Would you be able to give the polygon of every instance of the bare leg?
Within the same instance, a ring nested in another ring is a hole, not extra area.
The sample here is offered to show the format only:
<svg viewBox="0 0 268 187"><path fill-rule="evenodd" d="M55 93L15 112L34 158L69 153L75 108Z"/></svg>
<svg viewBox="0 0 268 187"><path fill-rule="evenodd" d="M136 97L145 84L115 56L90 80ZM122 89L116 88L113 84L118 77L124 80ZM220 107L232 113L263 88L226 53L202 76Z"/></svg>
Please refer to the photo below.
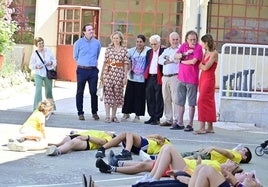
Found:
<svg viewBox="0 0 268 187"><path fill-rule="evenodd" d="M77 138L76 138L72 139L73 140L67 142L60 146L58 148L61 154L65 154L69 152L70 151L82 151L86 149L87 147L87 142L85 141L83 141Z"/></svg>
<svg viewBox="0 0 268 187"><path fill-rule="evenodd" d="M193 126L193 121L195 113L195 106L189 106L189 125Z"/></svg>
<svg viewBox="0 0 268 187"><path fill-rule="evenodd" d="M127 132L126 135L126 145L125 149L129 151L131 151L132 146L134 145L136 147L141 147L141 137L139 135L129 132Z"/></svg>
<svg viewBox="0 0 268 187"><path fill-rule="evenodd" d="M105 105L106 118L108 118L109 117L110 119L110 106L106 104Z"/></svg>
<svg viewBox="0 0 268 187"><path fill-rule="evenodd" d="M117 136L110 141L109 141L101 147L105 148L103 149L108 149L112 147L116 146L122 142L122 141L126 141L126 134L128 133L121 133L121 134Z"/></svg>
<svg viewBox="0 0 268 187"><path fill-rule="evenodd" d="M117 107L118 106L113 106L112 109L112 118L115 117L116 117Z"/></svg>
<svg viewBox="0 0 268 187"><path fill-rule="evenodd" d="M225 178L218 172L213 168L211 166L205 165L198 165L191 177L188 187L198 187L202 186L203 187L218 186L224 182L225 180Z"/></svg>
<svg viewBox="0 0 268 187"><path fill-rule="evenodd" d="M206 131L210 132L214 132L213 125L213 123L211 122L207 122L208 126L206 130Z"/></svg>
<svg viewBox="0 0 268 187"><path fill-rule="evenodd" d="M136 163L129 162L125 162L124 166L121 167L117 167L116 172L126 174L136 174L142 172L150 172L152 169L154 161L152 160L145 160L147 161L139 162L134 162Z"/></svg>
<svg viewBox="0 0 268 187"><path fill-rule="evenodd" d="M196 134L205 134L206 132L205 126L205 122L199 121L200 126L199 130L195 131Z"/></svg>
<svg viewBox="0 0 268 187"><path fill-rule="evenodd" d="M56 145L58 147L64 144L69 141L71 141L71 140L70 136L67 136L63 138L62 141L56 144L50 144L52 145Z"/></svg>
<svg viewBox="0 0 268 187"><path fill-rule="evenodd" d="M186 167L186 163L176 149L171 145L164 145L161 149L161 150L157 159L155 165L150 174L154 179L160 179L163 174L168 166L170 165L171 169L174 170L182 170Z"/></svg>
<svg viewBox="0 0 268 187"><path fill-rule="evenodd" d="M178 117L178 121L179 125L183 125L183 117L185 109L185 107L183 106L178 105L178 113L179 111Z"/></svg>

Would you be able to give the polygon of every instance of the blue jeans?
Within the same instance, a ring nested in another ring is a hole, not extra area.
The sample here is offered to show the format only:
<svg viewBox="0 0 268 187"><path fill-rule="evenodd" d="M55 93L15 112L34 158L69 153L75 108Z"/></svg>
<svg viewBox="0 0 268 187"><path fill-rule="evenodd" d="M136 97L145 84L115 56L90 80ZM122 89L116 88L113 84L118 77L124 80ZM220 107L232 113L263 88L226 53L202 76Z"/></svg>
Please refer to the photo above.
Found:
<svg viewBox="0 0 268 187"><path fill-rule="evenodd" d="M42 87L44 83L45 91L45 95L46 99L52 99L53 101L52 86L52 79L48 79L47 77L43 77L39 75L35 74L34 77L36 90L35 88L35 93L33 109L34 111L38 105L38 103L42 101ZM54 106L54 111L56 108L54 104Z"/></svg>
<svg viewBox="0 0 268 187"><path fill-rule="evenodd" d="M96 68L94 68L89 70L78 68L77 69L76 71L77 75L77 86L76 101L76 105L78 113L78 115L80 115L84 114L83 107L84 90L85 88L86 82L88 82L89 90L89 92L91 96L91 110L92 114L96 114L98 110L98 98L96 93L97 91L98 78L98 74L99 70Z"/></svg>

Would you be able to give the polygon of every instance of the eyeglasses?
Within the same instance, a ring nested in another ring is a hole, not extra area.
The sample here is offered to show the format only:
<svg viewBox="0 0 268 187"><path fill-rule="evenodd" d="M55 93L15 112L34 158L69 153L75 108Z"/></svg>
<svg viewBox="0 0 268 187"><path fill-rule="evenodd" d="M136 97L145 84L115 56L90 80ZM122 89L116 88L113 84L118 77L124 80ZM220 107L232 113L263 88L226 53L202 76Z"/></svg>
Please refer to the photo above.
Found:
<svg viewBox="0 0 268 187"><path fill-rule="evenodd" d="M196 41L198 39L193 39L189 38L186 40L192 41Z"/></svg>
<svg viewBox="0 0 268 187"><path fill-rule="evenodd" d="M151 43L150 45L155 46L153 45L157 45L157 43Z"/></svg>

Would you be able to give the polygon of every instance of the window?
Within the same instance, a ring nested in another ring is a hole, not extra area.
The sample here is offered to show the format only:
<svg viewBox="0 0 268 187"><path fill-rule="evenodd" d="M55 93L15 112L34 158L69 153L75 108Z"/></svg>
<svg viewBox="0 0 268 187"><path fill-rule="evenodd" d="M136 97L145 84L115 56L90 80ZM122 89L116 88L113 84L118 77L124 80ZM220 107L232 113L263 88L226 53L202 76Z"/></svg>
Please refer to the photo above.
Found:
<svg viewBox="0 0 268 187"><path fill-rule="evenodd" d="M224 43L240 43L261 44L268 45L268 13L268 1L264 0L210 0L208 8L208 29L207 27L208 33L212 34L218 44L219 51Z"/></svg>
<svg viewBox="0 0 268 187"><path fill-rule="evenodd" d="M34 0L13 0L11 7L15 8L15 12L12 16L12 19L18 22L19 30L14 34L15 43L20 44L33 44L34 37L35 23L35 9L36 1Z"/></svg>
<svg viewBox="0 0 268 187"><path fill-rule="evenodd" d="M175 31L181 34L182 22L183 0L112 0L100 0L101 8L101 22L100 39L103 47L110 45L110 36L113 32L117 30L121 31L124 35L127 42L127 47L131 47L135 46L135 39L138 34L144 34L147 39L153 34L157 34L161 36L163 45L168 45L168 36L170 32Z"/></svg>

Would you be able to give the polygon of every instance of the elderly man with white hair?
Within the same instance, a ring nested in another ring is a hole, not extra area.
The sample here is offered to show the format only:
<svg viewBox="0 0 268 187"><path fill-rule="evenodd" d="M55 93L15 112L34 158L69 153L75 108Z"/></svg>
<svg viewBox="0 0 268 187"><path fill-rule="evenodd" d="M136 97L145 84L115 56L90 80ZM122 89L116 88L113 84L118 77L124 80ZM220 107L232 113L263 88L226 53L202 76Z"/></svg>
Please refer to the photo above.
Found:
<svg viewBox="0 0 268 187"><path fill-rule="evenodd" d="M151 49L147 51L146 56L146 67L144 75L144 77L146 80L146 91L147 109L150 116L150 120L143 122L146 124L156 125L160 124L160 118L162 117L163 113L163 107L162 86L162 72L163 66L159 64L158 63L160 54L161 55L165 48L161 48L161 39L159 35L153 35L149 38L150 46L151 44Z"/></svg>
<svg viewBox="0 0 268 187"><path fill-rule="evenodd" d="M178 123L178 105L176 104L178 81L177 77L178 75L178 62L180 61L175 61L174 59L174 55L175 55L180 46L180 37L178 33L177 32L174 32L170 33L169 38L170 47L166 48L159 58L159 62L158 63L163 66L162 88L163 99L164 103L164 112L165 118L166 118L164 122L159 125L161 126L170 126Z"/></svg>

